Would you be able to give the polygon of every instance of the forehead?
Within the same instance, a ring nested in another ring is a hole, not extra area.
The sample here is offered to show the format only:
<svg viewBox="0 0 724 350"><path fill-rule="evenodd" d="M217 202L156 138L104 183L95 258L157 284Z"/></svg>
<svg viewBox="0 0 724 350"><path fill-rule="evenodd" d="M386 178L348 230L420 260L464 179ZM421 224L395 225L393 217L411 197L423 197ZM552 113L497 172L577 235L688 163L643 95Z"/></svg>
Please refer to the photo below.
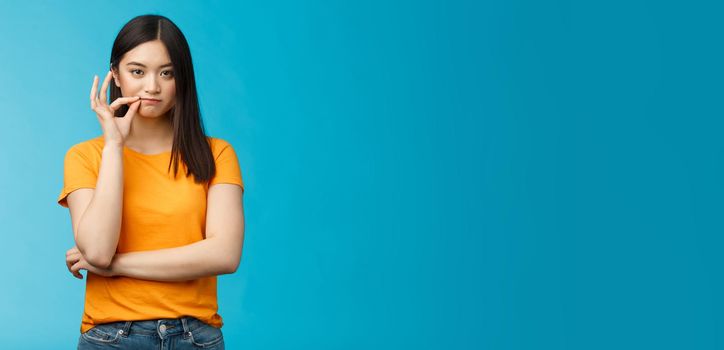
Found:
<svg viewBox="0 0 724 350"><path fill-rule="evenodd" d="M140 44L129 51L123 56L120 63L124 65L129 62L136 62L141 63L149 67L157 67L170 62L170 58L167 50L164 44L159 40L155 40Z"/></svg>

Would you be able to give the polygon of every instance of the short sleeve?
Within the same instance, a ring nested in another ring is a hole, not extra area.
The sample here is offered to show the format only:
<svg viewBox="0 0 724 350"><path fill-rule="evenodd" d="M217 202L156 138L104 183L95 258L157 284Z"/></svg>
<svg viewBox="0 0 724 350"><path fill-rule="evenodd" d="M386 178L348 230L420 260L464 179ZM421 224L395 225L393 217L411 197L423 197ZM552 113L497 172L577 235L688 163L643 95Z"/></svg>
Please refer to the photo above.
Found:
<svg viewBox="0 0 724 350"><path fill-rule="evenodd" d="M244 190L244 186L237 156L232 146L227 142L219 140L220 149L215 156L216 174L210 181L209 186L220 183L238 184L242 189L242 193Z"/></svg>
<svg viewBox="0 0 724 350"><path fill-rule="evenodd" d="M98 174L98 169L89 158L88 155L83 154L77 145L70 148L67 152L64 159L64 170L63 187L57 201L58 205L68 208L67 200L67 196L72 192L80 188L95 188Z"/></svg>

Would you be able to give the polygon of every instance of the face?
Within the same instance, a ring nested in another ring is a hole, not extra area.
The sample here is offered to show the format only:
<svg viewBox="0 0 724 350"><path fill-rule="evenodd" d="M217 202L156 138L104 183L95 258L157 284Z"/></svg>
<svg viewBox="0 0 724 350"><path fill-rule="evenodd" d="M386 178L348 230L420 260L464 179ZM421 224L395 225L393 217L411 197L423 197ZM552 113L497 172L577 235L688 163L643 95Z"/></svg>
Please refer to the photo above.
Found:
<svg viewBox="0 0 724 350"><path fill-rule="evenodd" d="M151 118L164 117L169 110L175 106L175 80L173 67L165 45L159 40L154 40L139 45L129 51L122 57L117 70L113 69L114 82L121 90L123 96L139 96L143 99L136 116ZM159 102L145 100L145 98L160 100Z"/></svg>

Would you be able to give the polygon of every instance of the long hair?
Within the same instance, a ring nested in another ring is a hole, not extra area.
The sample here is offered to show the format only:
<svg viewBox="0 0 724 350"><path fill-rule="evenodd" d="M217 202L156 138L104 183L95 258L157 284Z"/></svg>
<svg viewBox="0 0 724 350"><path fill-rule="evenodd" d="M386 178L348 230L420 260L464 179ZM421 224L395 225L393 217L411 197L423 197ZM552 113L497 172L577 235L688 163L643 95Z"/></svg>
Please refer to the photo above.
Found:
<svg viewBox="0 0 724 350"><path fill-rule="evenodd" d="M139 45L149 41L160 40L166 47L173 65L176 88L175 105L171 109L169 113L173 127L173 138L172 155L169 163L168 172L173 164L175 178L178 172L179 160L183 161L187 168L186 175L193 174L197 183L208 182L215 174L216 169L210 144L207 139L201 119L191 55L189 47L185 37L178 27L168 18L158 15L142 15L134 18L124 25L118 34L112 47L110 65L117 72L122 58L127 52ZM111 102L122 96L121 89L114 84L109 84ZM114 113L117 118L125 115L128 109L128 105L124 104Z"/></svg>

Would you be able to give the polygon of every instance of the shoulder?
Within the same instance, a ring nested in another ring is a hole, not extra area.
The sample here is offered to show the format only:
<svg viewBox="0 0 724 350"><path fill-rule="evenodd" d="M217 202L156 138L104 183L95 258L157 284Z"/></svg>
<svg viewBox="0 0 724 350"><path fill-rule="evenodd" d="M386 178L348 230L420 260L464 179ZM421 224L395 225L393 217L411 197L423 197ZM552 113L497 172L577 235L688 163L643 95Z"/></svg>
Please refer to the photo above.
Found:
<svg viewBox="0 0 724 350"><path fill-rule="evenodd" d="M77 154L84 157L89 158L93 158L101 156L104 144L104 139L102 135L97 137L80 142L73 145L66 151L66 156L72 154Z"/></svg>
<svg viewBox="0 0 724 350"><path fill-rule="evenodd" d="M233 152L233 146L227 141L223 139L209 136L207 136L207 140L209 141L212 153L215 159L219 157L222 154L229 151Z"/></svg>

